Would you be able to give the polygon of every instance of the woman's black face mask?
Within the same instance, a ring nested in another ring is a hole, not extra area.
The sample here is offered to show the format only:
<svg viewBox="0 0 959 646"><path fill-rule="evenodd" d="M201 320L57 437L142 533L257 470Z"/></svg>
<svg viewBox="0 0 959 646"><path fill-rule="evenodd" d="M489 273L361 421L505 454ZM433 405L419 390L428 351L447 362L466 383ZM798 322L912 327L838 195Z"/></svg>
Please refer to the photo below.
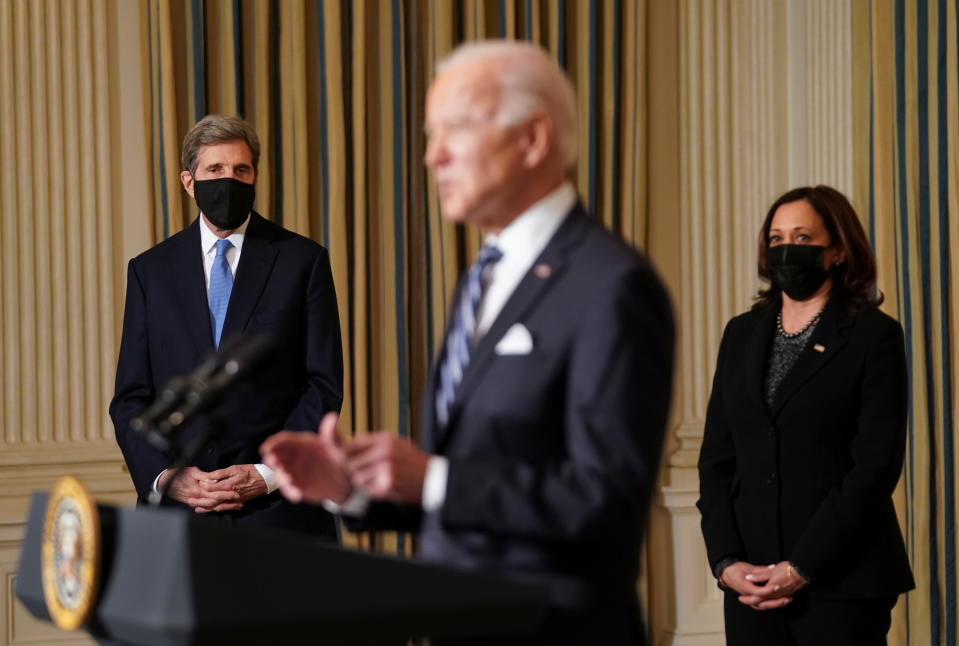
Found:
<svg viewBox="0 0 959 646"><path fill-rule="evenodd" d="M802 301L808 299L822 286L829 274L824 265L824 257L825 247L814 245L780 244L769 248L767 252L767 268L773 284L793 300Z"/></svg>

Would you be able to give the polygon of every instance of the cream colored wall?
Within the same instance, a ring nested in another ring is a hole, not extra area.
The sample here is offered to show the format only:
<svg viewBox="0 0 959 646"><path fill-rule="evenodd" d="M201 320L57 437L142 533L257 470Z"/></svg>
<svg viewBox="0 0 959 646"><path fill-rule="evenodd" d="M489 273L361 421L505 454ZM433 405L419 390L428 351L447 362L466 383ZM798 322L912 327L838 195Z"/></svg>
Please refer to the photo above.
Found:
<svg viewBox="0 0 959 646"><path fill-rule="evenodd" d="M84 0L61 2L0 0L0 223L2 311L0 322L0 421L0 645L82 643L90 641L34 621L12 597L28 498L33 491L47 490L56 478L67 473L79 476L98 500L125 504L133 502L132 487L114 440L107 407L113 388L117 344L121 322L126 259L150 245L147 196L138 3L121 0Z"/></svg>
<svg viewBox="0 0 959 646"><path fill-rule="evenodd" d="M749 307L758 285L755 268L755 240L767 207L781 192L801 184L828 183L854 196L852 146L852 29L849 3L821 0L649 0L649 128L651 256L672 289L679 326L678 370L673 421L660 494L654 505L650 539L651 626L654 645L701 646L723 644L721 596L708 569L695 504L699 492L696 468L715 357L726 320Z"/></svg>

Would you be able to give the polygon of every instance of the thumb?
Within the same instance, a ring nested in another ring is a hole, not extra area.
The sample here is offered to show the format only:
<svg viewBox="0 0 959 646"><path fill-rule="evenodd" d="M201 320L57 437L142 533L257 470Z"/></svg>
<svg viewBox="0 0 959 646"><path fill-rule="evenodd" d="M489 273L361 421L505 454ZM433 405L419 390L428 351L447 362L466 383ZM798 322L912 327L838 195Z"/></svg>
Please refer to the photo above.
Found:
<svg viewBox="0 0 959 646"><path fill-rule="evenodd" d="M339 415L334 412L329 412L322 418L318 427L318 433L322 442L339 447L340 443L337 426Z"/></svg>

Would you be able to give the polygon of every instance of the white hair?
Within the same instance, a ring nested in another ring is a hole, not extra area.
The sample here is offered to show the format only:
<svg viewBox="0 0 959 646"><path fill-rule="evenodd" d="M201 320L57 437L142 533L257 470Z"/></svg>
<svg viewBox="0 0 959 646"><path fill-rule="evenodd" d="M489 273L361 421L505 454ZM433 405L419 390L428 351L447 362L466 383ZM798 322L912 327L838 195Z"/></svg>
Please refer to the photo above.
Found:
<svg viewBox="0 0 959 646"><path fill-rule="evenodd" d="M463 43L436 64L437 75L471 63L497 61L502 63L495 80L501 91L496 119L497 123L505 126L514 125L525 119L536 109L543 109L550 115L554 123L557 149L565 165L570 168L577 160L578 129L575 94L571 81L551 56L539 46L525 41L499 40L487 40Z"/></svg>

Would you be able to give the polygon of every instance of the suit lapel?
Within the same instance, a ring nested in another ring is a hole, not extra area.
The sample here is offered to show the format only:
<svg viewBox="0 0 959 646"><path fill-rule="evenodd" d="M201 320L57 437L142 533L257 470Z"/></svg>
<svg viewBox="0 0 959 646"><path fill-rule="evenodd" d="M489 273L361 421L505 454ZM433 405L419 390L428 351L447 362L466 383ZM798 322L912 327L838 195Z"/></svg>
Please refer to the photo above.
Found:
<svg viewBox="0 0 959 646"><path fill-rule="evenodd" d="M237 271L223 328L222 340L245 329L249 319L262 293L274 265L278 252L269 239L269 232L261 217L255 211L251 217L243 243Z"/></svg>
<svg viewBox="0 0 959 646"><path fill-rule="evenodd" d="M524 317L548 291L565 269L566 257L570 249L586 229L587 217L578 203L566 218L509 298L489 329L474 348L450 411L450 418L446 428L452 428L465 401L470 397L495 355L494 348L509 328ZM549 266L550 270L545 277L535 269L541 265Z"/></svg>
<svg viewBox="0 0 959 646"><path fill-rule="evenodd" d="M831 299L827 305L820 320L802 352L777 389L770 414L775 417L789 399L799 388L828 363L829 363L845 344L845 340L839 330L850 323L837 299Z"/></svg>
<svg viewBox="0 0 959 646"><path fill-rule="evenodd" d="M213 349L213 335L206 289L199 228L200 224L198 217L189 228L183 232L178 245L173 253L174 258L172 269L176 286L177 295L184 313L182 320L199 356L205 355Z"/></svg>
<svg viewBox="0 0 959 646"><path fill-rule="evenodd" d="M748 392L755 402L764 412L768 412L765 402L765 378L768 359L777 310L773 307L759 313L755 323L744 358L748 376Z"/></svg>

